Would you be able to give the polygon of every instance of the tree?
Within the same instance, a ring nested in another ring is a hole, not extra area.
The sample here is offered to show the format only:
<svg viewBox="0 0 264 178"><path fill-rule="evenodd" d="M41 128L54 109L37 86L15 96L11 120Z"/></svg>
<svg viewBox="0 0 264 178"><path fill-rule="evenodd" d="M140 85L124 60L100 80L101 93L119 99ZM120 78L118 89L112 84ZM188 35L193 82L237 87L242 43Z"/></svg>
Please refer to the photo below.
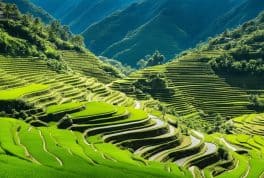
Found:
<svg viewBox="0 0 264 178"><path fill-rule="evenodd" d="M165 62L165 58L164 55L160 54L160 53L159 51L155 51L155 52L148 61L146 66L148 67L162 64Z"/></svg>
<svg viewBox="0 0 264 178"><path fill-rule="evenodd" d="M75 45L79 47L85 46L84 45L84 40L83 36L79 35L76 35L72 37L70 41Z"/></svg>
<svg viewBox="0 0 264 178"><path fill-rule="evenodd" d="M137 63L137 66L141 69L145 68L147 63L148 62L144 59L140 59Z"/></svg>
<svg viewBox="0 0 264 178"><path fill-rule="evenodd" d="M12 14L12 5L10 4L6 4L3 10L3 12L6 18L9 19Z"/></svg>
<svg viewBox="0 0 264 178"><path fill-rule="evenodd" d="M60 26L61 26L59 21L57 20L56 20L52 21L52 23L50 25L50 30L55 31L53 32L58 32L60 28Z"/></svg>
<svg viewBox="0 0 264 178"><path fill-rule="evenodd" d="M29 26L30 24L30 17L27 15L23 15L21 19L21 22L23 26Z"/></svg>
<svg viewBox="0 0 264 178"><path fill-rule="evenodd" d="M7 19L11 18L15 19L13 18L18 18L20 14L18 9L16 5L14 4L6 4L3 10L3 12L5 16Z"/></svg>
<svg viewBox="0 0 264 178"><path fill-rule="evenodd" d="M145 59L140 59L137 63L137 65L140 67L138 68L152 67L150 66L160 65L164 63L165 61L165 56L160 53L159 51L154 51L156 52L152 55L149 55L145 56Z"/></svg>
<svg viewBox="0 0 264 178"><path fill-rule="evenodd" d="M71 31L70 33L70 28L68 26L64 25L61 30L61 37L64 41L68 41L72 36Z"/></svg>

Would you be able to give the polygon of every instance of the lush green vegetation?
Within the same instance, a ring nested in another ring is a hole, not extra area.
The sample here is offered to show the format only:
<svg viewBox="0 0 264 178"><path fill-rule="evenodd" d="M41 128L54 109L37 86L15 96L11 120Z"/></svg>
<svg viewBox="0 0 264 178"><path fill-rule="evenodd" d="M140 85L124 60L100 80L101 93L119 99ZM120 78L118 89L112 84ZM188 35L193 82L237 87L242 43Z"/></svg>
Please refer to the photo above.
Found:
<svg viewBox="0 0 264 178"><path fill-rule="evenodd" d="M80 102L76 102L74 103L67 103L59 105L54 105L47 107L46 112L48 114L53 114L60 113L60 112L74 109L82 107L84 107L85 103Z"/></svg>
<svg viewBox="0 0 264 178"><path fill-rule="evenodd" d="M262 51L263 45L262 31L263 25L263 14L260 14L257 18L246 23L240 27L232 31L228 31L216 37L209 40L208 44L202 44L191 50L185 52L180 55L173 61L166 64L148 68L134 73L127 78L119 81L115 81L112 85L113 88L124 92L139 99L145 99L151 97L160 101L165 107L166 112L177 116L180 122L188 127L196 129L201 129L209 133L214 132L229 132L233 127L229 124L224 123L233 117L254 112L259 112L263 111L263 103L261 96L263 87L261 83L263 76L261 71L263 67L262 65L263 57ZM153 85L151 83L153 76L160 76L160 83ZM194 118L199 121L194 122Z"/></svg>
<svg viewBox="0 0 264 178"><path fill-rule="evenodd" d="M6 54L15 55L19 54L22 56L31 56L46 57L55 59L59 59L60 55L57 50L59 49L76 50L81 51L83 47L83 41L82 37L74 35L70 32L68 27L60 25L59 21L54 21L49 25L43 24L39 18L35 18L30 15L25 15L20 13L16 6L11 4L5 4L1 3L1 7L3 10L3 18L1 19L1 36L0 40L1 52Z"/></svg>
<svg viewBox="0 0 264 178"><path fill-rule="evenodd" d="M155 66L156 65L160 65L164 63L165 63L165 59L164 55L163 55L159 53L161 52L157 51L152 55L148 55L144 58L146 59L143 59L139 60L137 64L141 69L147 67Z"/></svg>
<svg viewBox="0 0 264 178"><path fill-rule="evenodd" d="M21 12L25 14L31 14L35 17L36 17L40 18L43 22L48 23L54 20L54 18L41 8L38 7L34 4L30 2L32 1L26 0L3 0L3 2L12 4L16 4L16 5Z"/></svg>
<svg viewBox="0 0 264 178"><path fill-rule="evenodd" d="M93 103L88 103L85 105L86 109L80 112L75 113L71 115L71 118L76 118L91 117L103 115L107 114L106 115L115 113L116 111L115 107L106 103L95 102Z"/></svg>
<svg viewBox="0 0 264 178"><path fill-rule="evenodd" d="M209 149L208 145L203 145L202 139L196 135L188 135L188 129L185 133L181 126L174 128L165 121L161 120L162 116L157 112L151 112L160 117L159 119L138 108L144 107L148 110L146 104L139 104L134 100L119 92L112 90L90 77L80 74L61 74L49 69L43 60L31 60L23 58L0 58L1 68L3 75L0 80L1 93L15 91L21 88L28 94L19 99L28 107L17 107L11 111L2 112L1 116L11 116L22 121L4 118L0 119L1 125L6 129L1 129L0 136L2 154L4 160L11 160L2 168L6 171L0 174L17 175L13 170L14 161L21 166L18 173L20 177L33 176L38 173L39 177L49 176L54 177L58 176L73 177L84 177L88 176L99 177L106 173L114 177L123 177L128 174L132 177L191 177L191 173L184 167L180 168L171 162L182 159L178 165L193 164L197 165L204 164L208 167L207 160L213 155L212 162L217 163L219 159L224 162L226 158L214 157L219 152L215 149L210 155L205 152ZM31 95L29 89L34 89L30 83L40 83L40 85L49 86L45 90ZM49 174L45 172L56 167ZM165 162L163 163L153 162L153 160ZM28 168L33 170L24 173ZM63 130L67 128L73 131ZM200 160L201 156L206 160ZM116 106L110 104L121 105ZM199 140L199 144L195 143Z"/></svg>
<svg viewBox="0 0 264 178"><path fill-rule="evenodd" d="M227 32L194 49L185 52L167 64L161 64L165 57L157 51L144 62L146 68L134 72L126 78L115 80L125 76L116 68L127 68L112 61L117 67L110 66L88 51L79 52L82 48L82 38L71 34L66 26L62 26L56 21L45 27L38 19L20 14L15 6L2 4L4 11L1 21L1 32L4 49L0 58L0 155L1 177L111 177L115 178L122 177L209 177L263 177L264 129L263 101L264 95L262 86L251 88L247 85L241 88L237 84L247 76L245 83L254 77L262 77L262 51L262 34L252 35L262 30L263 15L231 32ZM231 68L236 62L240 62L243 57L246 69L242 74ZM43 43L61 57L54 57L37 45ZM34 24L30 29L23 23L23 18ZM233 45L229 48L223 40L231 40ZM239 49L239 44L249 47L249 51ZM229 67L227 71L220 65L228 63ZM33 57L39 55L49 59L43 60ZM71 45L71 47L60 46L61 42ZM43 29L32 31L38 25ZM249 86L259 82L253 80ZM24 53L17 56L18 50Z"/></svg>
<svg viewBox="0 0 264 178"><path fill-rule="evenodd" d="M137 69L135 69L128 65L124 65L120 62L118 60L112 59L106 58L108 57L99 56L99 57L102 61L106 62L111 65L115 67L121 71L121 72L127 76L128 75L135 71Z"/></svg>
<svg viewBox="0 0 264 178"><path fill-rule="evenodd" d="M47 90L49 87L47 85L37 84L33 84L23 87L16 88L7 90L0 90L0 100L15 100L20 98L25 95L39 92Z"/></svg>
<svg viewBox="0 0 264 178"><path fill-rule="evenodd" d="M107 174L110 177L123 177L128 174L132 177L160 177L158 176L169 177L181 176L180 172L167 173L163 167L156 164L145 166L141 165L132 159L131 153L118 149L113 144L93 143L95 151L92 146L86 145L80 133L59 130L54 128L33 128L29 125L17 120L8 118L0 118L1 126L5 126L6 131L1 129L0 135L1 143L1 148L4 151L1 155L1 160L5 161L5 164L1 163L1 177L11 176L28 177L44 177L48 176L53 177L85 177L89 176L96 177L103 177ZM119 159L115 158L107 159L115 155L115 153L122 155ZM20 154L24 157L19 158L13 155ZM6 152L13 153L12 155L8 154L5 154ZM10 132L14 129L14 133ZM64 140L67 136L68 140ZM105 155L102 158L101 154Z"/></svg>
<svg viewBox="0 0 264 178"><path fill-rule="evenodd" d="M264 39L264 23L263 19L264 15L263 13L255 20L250 21L244 24L239 28L233 31L227 31L218 37L210 40L208 44L207 49L212 50L225 50L219 57L213 58L210 62L212 66L216 71L221 72L233 73L242 75L245 74L255 76L259 76L263 77L264 67L263 61L264 55L263 43Z"/></svg>

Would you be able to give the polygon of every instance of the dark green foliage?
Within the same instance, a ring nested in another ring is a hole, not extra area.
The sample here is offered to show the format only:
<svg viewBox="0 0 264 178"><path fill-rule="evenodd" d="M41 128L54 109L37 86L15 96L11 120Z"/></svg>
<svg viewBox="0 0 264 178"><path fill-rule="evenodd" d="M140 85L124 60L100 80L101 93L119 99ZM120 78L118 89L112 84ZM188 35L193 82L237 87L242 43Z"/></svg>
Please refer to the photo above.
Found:
<svg viewBox="0 0 264 178"><path fill-rule="evenodd" d="M218 37L209 40L209 44L207 46L207 50L221 50L223 51L221 55L213 58L210 62L212 66L217 72L224 73L229 73L249 75L253 76L264 77L264 42L264 23L262 22L263 14L260 14L258 18L255 20L250 21L244 24L239 28L232 31L227 31Z"/></svg>
<svg viewBox="0 0 264 178"><path fill-rule="evenodd" d="M47 64L49 68L58 72L62 72L69 71L69 68L67 64L61 61L56 60L52 59L48 59L50 60L47 60Z"/></svg>
<svg viewBox="0 0 264 178"><path fill-rule="evenodd" d="M162 75L158 74L154 75L154 74L144 79L138 79L134 84L135 88L138 89L143 92L146 93L150 94L155 93L156 90L159 90L166 89L168 85L167 82Z"/></svg>
<svg viewBox="0 0 264 178"><path fill-rule="evenodd" d="M160 54L159 50L158 52L157 50L153 55L149 56L151 55L148 55L144 58L146 59L143 59L139 60L137 64L141 69L147 67L155 66L156 65L160 65L164 63L165 62L165 58L164 55Z"/></svg>
<svg viewBox="0 0 264 178"><path fill-rule="evenodd" d="M16 4L16 5L21 12L23 13L27 13L31 14L35 17L36 17L40 18L43 22L48 23L52 21L54 19L49 14L42 9L36 6L28 0L3 0L3 2L8 3Z"/></svg>
<svg viewBox="0 0 264 178"><path fill-rule="evenodd" d="M2 4L3 7L4 19L1 20L0 28L1 32L0 45L0 53L3 53L11 55L30 56L36 56L41 57L46 56L47 58L60 59L60 55L57 50L75 50L82 51L83 45L83 40L80 36L76 36L72 34L67 26L63 26L57 21L52 22L50 25L44 25L39 18L35 18L30 15L24 15L19 12L15 5L9 4Z"/></svg>
<svg viewBox="0 0 264 178"><path fill-rule="evenodd" d="M118 78L120 78L125 77L121 74L123 73L120 73L119 69L118 69L115 67L111 65L103 63L100 67L101 69L111 76Z"/></svg>
<svg viewBox="0 0 264 178"><path fill-rule="evenodd" d="M264 66L263 59L260 58L256 60L254 59L250 59L248 62L247 60L237 61L230 55L225 55L218 57L211 60L210 63L215 70L217 71L230 73L243 74L248 74L256 76L263 76L264 74Z"/></svg>
<svg viewBox="0 0 264 178"><path fill-rule="evenodd" d="M253 95L253 94L249 96L250 103L249 108L252 108L260 112L263 112L264 110L264 104L263 100L260 99L258 95Z"/></svg>
<svg viewBox="0 0 264 178"><path fill-rule="evenodd" d="M84 46L84 39L81 35L77 35L73 37L72 37L70 41L73 42L71 43L77 46Z"/></svg>
<svg viewBox="0 0 264 178"><path fill-rule="evenodd" d="M127 76L136 70L137 69L135 69L128 65L125 65L118 61L114 59L110 59L106 57L100 56L99 57L102 61L106 62L112 66L116 68L120 71L121 71L121 73Z"/></svg>

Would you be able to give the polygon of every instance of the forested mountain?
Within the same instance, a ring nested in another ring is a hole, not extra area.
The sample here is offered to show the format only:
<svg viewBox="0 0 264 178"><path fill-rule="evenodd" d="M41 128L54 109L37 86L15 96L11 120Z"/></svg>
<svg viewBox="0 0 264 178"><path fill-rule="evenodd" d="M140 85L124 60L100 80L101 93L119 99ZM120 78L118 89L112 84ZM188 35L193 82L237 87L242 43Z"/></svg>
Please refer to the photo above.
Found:
<svg viewBox="0 0 264 178"><path fill-rule="evenodd" d="M158 1L146 0L143 2L132 5L123 11L115 14L92 26L83 33L86 45L97 54L118 59L125 63L135 65L138 60L148 54L152 54L155 50L159 50L169 59L183 50L193 46L201 40L206 40L206 38L215 34L221 32L227 28L233 27L247 20L256 16L260 11L264 9L264 2L255 0L237 1L226 0L222 1L214 1L204 0L200 1L192 0L164 0Z"/></svg>
<svg viewBox="0 0 264 178"><path fill-rule="evenodd" d="M64 1L60 0L32 0L35 4L43 8L49 12L55 17L61 20L63 24L69 25L72 31L76 33L80 33L90 26L90 25L103 19L107 16L118 10L122 9L132 3L138 0L73 0L68 0Z"/></svg>
<svg viewBox="0 0 264 178"><path fill-rule="evenodd" d="M2 2L11 3L16 4L16 5L22 13L27 13L31 14L36 17L39 17L43 22L48 23L55 19L48 13L46 11L30 2L30 0L2 0Z"/></svg>

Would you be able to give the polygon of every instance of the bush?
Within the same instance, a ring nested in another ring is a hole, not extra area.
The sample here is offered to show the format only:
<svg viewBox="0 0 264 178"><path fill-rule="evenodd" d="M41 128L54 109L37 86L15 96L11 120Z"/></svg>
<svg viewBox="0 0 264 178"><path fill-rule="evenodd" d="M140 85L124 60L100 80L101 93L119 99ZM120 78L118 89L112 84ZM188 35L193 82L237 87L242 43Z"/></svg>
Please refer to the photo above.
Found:
<svg viewBox="0 0 264 178"><path fill-rule="evenodd" d="M57 21L53 21L50 25L46 25L41 22L39 18L35 18L30 15L22 15L17 9L15 5L12 5L3 3L3 11L6 18L5 20L1 20L0 27L0 48L1 46L0 52L5 53L11 55L32 56L40 56L44 54L48 58L60 59L60 55L58 54L57 49L66 50L70 50L83 51L83 38L78 35L76 36L72 34L67 26L63 26Z"/></svg>
<svg viewBox="0 0 264 178"><path fill-rule="evenodd" d="M163 78L165 77L159 74L155 74L157 75L152 75L147 78L142 79L138 79L134 84L135 88L139 89L145 93L149 93L149 94L153 93L157 90L167 89L168 85L166 80Z"/></svg>
<svg viewBox="0 0 264 178"><path fill-rule="evenodd" d="M158 51L154 51L156 52L152 55L149 55L145 56L145 59L140 59L137 64L140 67L138 68L152 67L150 66L160 65L164 63L165 62L165 58L164 55L160 54L160 52Z"/></svg>
<svg viewBox="0 0 264 178"><path fill-rule="evenodd" d="M264 102L261 100L260 99L258 95L250 95L249 100L250 101L249 108L252 109L256 110L257 111L262 111L260 112L264 111Z"/></svg>
<svg viewBox="0 0 264 178"><path fill-rule="evenodd" d="M110 59L106 57L100 56L99 57L100 59L105 62L114 67L118 70L123 74L127 76L133 72L135 71L135 69L128 65L123 65L121 62L114 59Z"/></svg>

